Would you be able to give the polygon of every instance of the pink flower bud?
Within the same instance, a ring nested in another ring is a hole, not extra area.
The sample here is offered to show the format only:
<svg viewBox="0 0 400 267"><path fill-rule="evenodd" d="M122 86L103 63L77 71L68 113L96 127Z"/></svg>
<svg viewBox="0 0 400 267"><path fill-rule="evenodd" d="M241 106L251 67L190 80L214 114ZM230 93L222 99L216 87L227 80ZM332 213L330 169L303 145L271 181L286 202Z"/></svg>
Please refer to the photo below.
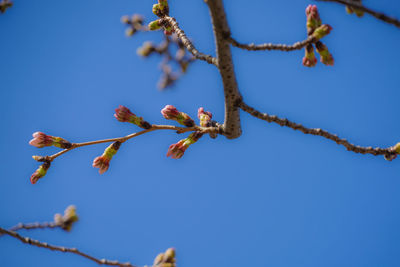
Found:
<svg viewBox="0 0 400 267"><path fill-rule="evenodd" d="M210 127L211 125L212 113L208 111L206 112L205 112L203 107L200 107L198 110L198 117L200 121L200 126L205 127Z"/></svg>
<svg viewBox="0 0 400 267"><path fill-rule="evenodd" d="M120 105L115 111L114 117L119 121L122 122L129 122L134 124L142 128L147 129L151 128L151 125L141 117L139 117L132 113L127 107Z"/></svg>
<svg viewBox="0 0 400 267"><path fill-rule="evenodd" d="M99 173L102 174L106 171L108 170L110 161L112 158L117 152L121 144L122 143L118 141L111 144L111 145L106 148L102 155L103 156L96 157L93 162L92 166L96 168L99 168Z"/></svg>
<svg viewBox="0 0 400 267"><path fill-rule="evenodd" d="M312 67L316 65L317 61L316 56L315 58L314 47L311 45L313 44L310 44L306 46L305 51L305 55L302 62L303 62L303 65L308 67Z"/></svg>
<svg viewBox="0 0 400 267"><path fill-rule="evenodd" d="M320 26L322 22L321 21L318 11L317 6L315 5L310 5L306 8L307 24L306 22L307 27L307 31L308 35L312 34L313 31Z"/></svg>
<svg viewBox="0 0 400 267"><path fill-rule="evenodd" d="M327 47L322 42L318 41L315 45L316 45L316 49L317 51L320 55L320 60L323 64L328 65L334 65L334 59L330 53Z"/></svg>
<svg viewBox="0 0 400 267"><path fill-rule="evenodd" d="M192 127L196 124L194 122L190 117L190 116L183 112L179 112L174 106L170 105L166 105L161 111L161 113L165 119L174 120L183 125L187 127Z"/></svg>
<svg viewBox="0 0 400 267"><path fill-rule="evenodd" d="M167 157L171 156L171 158L176 159L177 159L181 158L188 147L192 144L198 141L203 135L203 133L199 132L193 132L186 138L179 141L178 143L170 145L170 146L167 153Z"/></svg>
<svg viewBox="0 0 400 267"><path fill-rule="evenodd" d="M33 135L34 138L29 142L29 144L36 147L41 148L48 146L54 146L65 149L71 148L72 144L66 140L60 137L56 137L44 134L45 133L39 132L35 132Z"/></svg>
<svg viewBox="0 0 400 267"><path fill-rule="evenodd" d="M32 184L35 184L38 180L46 175L47 171L50 167L51 163L50 161L46 161L31 175L30 180Z"/></svg>

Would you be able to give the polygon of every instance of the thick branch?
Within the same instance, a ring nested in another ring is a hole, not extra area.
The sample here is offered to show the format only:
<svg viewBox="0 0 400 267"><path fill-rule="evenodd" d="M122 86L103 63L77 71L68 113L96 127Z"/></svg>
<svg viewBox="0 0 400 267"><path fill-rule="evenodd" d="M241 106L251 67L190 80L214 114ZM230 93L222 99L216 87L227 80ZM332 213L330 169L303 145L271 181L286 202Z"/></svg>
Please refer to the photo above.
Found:
<svg viewBox="0 0 400 267"><path fill-rule="evenodd" d="M350 143L345 139L340 138L336 135L328 132L319 128L307 128L300 124L290 121L286 118L282 119L274 115L270 115L266 113L262 113L249 106L242 101L239 106L244 111L255 117L268 122L273 122L278 124L284 126L291 128L294 130L298 130L306 134L321 136L328 139L333 141L340 145L343 145L348 151L352 151L356 153L378 155L383 155L387 158L392 158L397 154L390 148L383 148L375 147L377 148L356 146L356 145Z"/></svg>
<svg viewBox="0 0 400 267"><path fill-rule="evenodd" d="M229 42L225 39L230 35L230 29L228 25L222 0L205 0L209 8L212 21L217 53L218 66L222 79L224 89L225 103L225 118L223 126L224 134L227 138L232 139L239 137L241 135L240 114L237 103L241 101L242 97L239 91L234 70Z"/></svg>
<svg viewBox="0 0 400 267"><path fill-rule="evenodd" d="M330 2L334 2L349 6L358 9L367 13L373 16L378 19L390 24L392 24L397 27L400 28L400 22L398 19L391 17L388 16L383 13L377 12L371 9L367 8L358 2L347 0L316 0L319 1Z"/></svg>
<svg viewBox="0 0 400 267"><path fill-rule="evenodd" d="M209 55L204 54L198 51L187 37L185 33L179 26L175 19L171 17L163 17L162 19L168 23L173 29L174 31L178 36L189 52L191 52L193 56L197 59L205 61L210 64L212 64L218 66L217 63L217 59Z"/></svg>
<svg viewBox="0 0 400 267"><path fill-rule="evenodd" d="M60 246L56 246L52 245L32 239L28 237L24 237L13 231L11 231L4 229L0 227L0 233L9 235L10 236L20 240L21 242L35 246L63 252L73 253L74 254L79 255L95 262L101 265L117 266L124 267L136 267L128 262L124 263L117 262L119 261L114 261L103 259L98 259L92 256L82 252L75 248L69 248Z"/></svg>
<svg viewBox="0 0 400 267"><path fill-rule="evenodd" d="M292 51L301 49L310 43L317 41L311 36L310 35L307 39L299 42L297 42L291 45L281 44L277 44L267 43L256 45L253 43L247 44L243 44L238 42L234 39L232 37L228 37L227 39L233 46L247 50L251 51L268 50L269 50Z"/></svg>

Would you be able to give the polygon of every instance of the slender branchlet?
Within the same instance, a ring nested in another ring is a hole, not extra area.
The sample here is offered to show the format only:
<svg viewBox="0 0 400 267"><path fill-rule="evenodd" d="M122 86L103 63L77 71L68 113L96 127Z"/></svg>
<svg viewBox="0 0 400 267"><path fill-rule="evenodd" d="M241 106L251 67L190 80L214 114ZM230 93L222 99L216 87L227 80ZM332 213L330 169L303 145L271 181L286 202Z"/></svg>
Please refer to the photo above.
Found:
<svg viewBox="0 0 400 267"><path fill-rule="evenodd" d="M5 234L15 238L26 244L27 244L48 249L55 251L58 251L68 253L72 253L83 257L93 261L101 265L117 266L124 267L134 267L136 266L129 263L130 262L122 263L114 260L100 259L94 257L81 251L76 248L71 248L60 246L53 245L26 237L20 235L14 231L8 230L5 229L0 227L0 234Z"/></svg>
<svg viewBox="0 0 400 267"><path fill-rule="evenodd" d="M289 127L289 128L303 132L305 134L309 134L323 137L333 141L340 145L344 146L348 150L356 153L378 155L384 155L386 159L392 160L398 153L391 147L387 148L383 148L375 147L377 148L369 147L363 147L352 144L345 139L339 137L335 134L329 133L328 131L317 128L308 128L300 124L291 121L285 118L280 118L274 115L270 115L266 113L263 113L249 106L242 101L239 105L242 110L257 118L264 120L271 123L271 122L279 124L281 126Z"/></svg>
<svg viewBox="0 0 400 267"><path fill-rule="evenodd" d="M359 10L363 12L367 13L380 20L393 25L399 28L400 28L400 20L397 19L386 15L386 14L379 12L373 10L364 6L359 2L358 1L344 0L318 0L316 1L330 2L334 2L348 6Z"/></svg>
<svg viewBox="0 0 400 267"><path fill-rule="evenodd" d="M299 50L311 43L313 43L316 41L314 37L310 36L306 39L302 41L298 42L295 43L291 45L281 44L266 43L257 45L253 43L248 44L244 44L240 43L234 39L230 36L226 39L234 46L243 49L251 51L270 50L288 51Z"/></svg>

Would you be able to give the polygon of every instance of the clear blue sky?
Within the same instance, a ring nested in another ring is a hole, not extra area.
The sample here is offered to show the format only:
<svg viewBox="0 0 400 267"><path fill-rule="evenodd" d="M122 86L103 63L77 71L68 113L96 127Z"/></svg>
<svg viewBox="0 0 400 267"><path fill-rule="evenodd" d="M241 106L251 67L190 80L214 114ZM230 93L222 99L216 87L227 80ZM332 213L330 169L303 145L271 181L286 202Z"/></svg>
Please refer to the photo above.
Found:
<svg viewBox="0 0 400 267"><path fill-rule="evenodd" d="M173 90L161 92L156 89L159 58L141 59L134 52L145 40L162 40L159 33L140 34L131 38L124 37L125 27L119 21L123 14L143 13L148 21L156 18L151 12L152 1L39 1L15 0L15 5L0 17L1 37L0 92L2 127L0 133L0 226L9 228L19 222L51 221L54 213L61 212L71 203L77 206L80 220L69 234L59 230L20 231L22 235L57 245L76 247L99 258L117 259L139 265L151 264L155 256L169 247L176 247L179 266L308 266L400 266L400 159L388 162L381 157L354 154L330 141L264 122L242 113L243 136L235 140L203 138L188 150L182 159L174 160L165 156L169 145L183 138L172 132L154 132L126 142L112 161L109 171L102 176L91 165L94 158L102 153L106 145L89 146L70 152L54 161L47 175L33 186L28 179L39 165L30 156L54 153L56 148L38 149L28 145L32 132L40 131L78 142L121 136L139 130L135 126L118 122L113 116L114 109L121 104L153 123L165 124L159 110L171 103L195 118L199 106L212 111L216 120L223 121L223 96L220 78L216 69L204 62L195 62ZM333 68L319 63L312 69L301 66L304 50L289 53L277 52L248 52L233 48L233 56L240 90L247 102L263 111L285 117L310 127L319 127L338 134L359 145L388 147L400 141L399 106L399 59L400 30L366 15L361 19L345 13L343 6L317 2L323 22L332 25L333 31L324 40L336 60ZM292 43L306 38L304 10L310 1L224 1L233 36L244 42L273 42ZM6 267L45 266L98 266L81 257L26 245L10 237L0 237L0 265ZM204 1L171 1L171 12L201 52L214 54L214 43L208 11ZM367 5L400 18L400 2L386 1L365 1Z"/></svg>

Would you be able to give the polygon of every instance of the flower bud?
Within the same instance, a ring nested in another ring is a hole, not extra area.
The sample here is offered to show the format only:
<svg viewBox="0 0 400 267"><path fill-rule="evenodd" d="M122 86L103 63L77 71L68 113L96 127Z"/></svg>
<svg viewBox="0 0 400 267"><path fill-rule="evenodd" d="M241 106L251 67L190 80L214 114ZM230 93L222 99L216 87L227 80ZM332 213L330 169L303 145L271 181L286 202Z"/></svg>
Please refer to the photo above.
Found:
<svg viewBox="0 0 400 267"><path fill-rule="evenodd" d="M189 115L183 112L179 112L174 106L170 105L166 105L161 111L161 112L165 119L174 120L183 125L187 127L193 127L195 124L193 120L191 119Z"/></svg>
<svg viewBox="0 0 400 267"><path fill-rule="evenodd" d="M332 27L331 26L327 24L324 24L315 29L312 35L316 40L318 40L322 38L328 34L329 34L332 29Z"/></svg>
<svg viewBox="0 0 400 267"><path fill-rule="evenodd" d="M58 213L54 215L54 222L64 230L66 231L70 231L72 227L72 226L79 218L76 212L76 207L73 205L69 205L64 212L64 215L58 214Z"/></svg>
<svg viewBox="0 0 400 267"><path fill-rule="evenodd" d="M308 35L312 34L315 29L319 27L322 23L319 15L318 10L316 5L310 5L306 7L307 24L306 22L307 29L307 33Z"/></svg>
<svg viewBox="0 0 400 267"><path fill-rule="evenodd" d="M142 46L137 49L137 54L144 57L148 57L150 55L154 52L156 51L156 46L155 48L152 42L145 42Z"/></svg>
<svg viewBox="0 0 400 267"><path fill-rule="evenodd" d="M328 65L334 65L334 59L330 53L327 47L322 42L318 41L315 43L316 49L316 50L320 55L320 60L323 64Z"/></svg>
<svg viewBox="0 0 400 267"><path fill-rule="evenodd" d="M171 158L176 159L177 159L181 158L188 147L192 144L198 141L203 135L203 133L199 132L195 132L191 133L188 137L179 141L175 144L170 145L170 146L167 152L167 157L171 156Z"/></svg>
<svg viewBox="0 0 400 267"><path fill-rule="evenodd" d="M66 140L60 137L56 137L44 134L45 133L39 132L35 132L33 135L34 138L29 142L29 144L36 147L41 148L48 146L54 146L65 149L71 148L72 144Z"/></svg>
<svg viewBox="0 0 400 267"><path fill-rule="evenodd" d="M155 20L155 21L150 22L148 25L149 30L154 31L152 30L157 30L161 28L161 24L160 24L159 20Z"/></svg>
<svg viewBox="0 0 400 267"><path fill-rule="evenodd" d="M212 113L208 111L206 112L205 112L203 107L200 107L198 110L198 117L200 121L200 126L205 127L210 127L211 125Z"/></svg>
<svg viewBox="0 0 400 267"><path fill-rule="evenodd" d="M305 55L303 58L303 65L308 67L312 67L316 65L317 61L316 56L315 58L314 48L312 44L308 44L305 49Z"/></svg>
<svg viewBox="0 0 400 267"><path fill-rule="evenodd" d="M153 266L154 267L174 267L176 266L175 261L175 249L173 248L169 248L163 253L158 254L154 261Z"/></svg>
<svg viewBox="0 0 400 267"><path fill-rule="evenodd" d="M38 180L46 175L47 171L50 167L51 163L50 161L46 161L31 175L30 180L32 184L35 184Z"/></svg>
<svg viewBox="0 0 400 267"><path fill-rule="evenodd" d="M126 15L125 15L121 17L121 22L126 24L130 24L131 22L130 17Z"/></svg>
<svg viewBox="0 0 400 267"><path fill-rule="evenodd" d="M112 158L117 152L122 142L116 141L106 148L102 156L96 157L93 162L92 166L96 168L99 168L99 173L102 174L106 171L108 170L110 161Z"/></svg>
<svg viewBox="0 0 400 267"><path fill-rule="evenodd" d="M115 111L114 117L119 121L122 122L129 122L134 124L142 128L147 129L151 128L151 124L144 120L143 119L142 117L139 117L132 113L127 107L120 105Z"/></svg>

